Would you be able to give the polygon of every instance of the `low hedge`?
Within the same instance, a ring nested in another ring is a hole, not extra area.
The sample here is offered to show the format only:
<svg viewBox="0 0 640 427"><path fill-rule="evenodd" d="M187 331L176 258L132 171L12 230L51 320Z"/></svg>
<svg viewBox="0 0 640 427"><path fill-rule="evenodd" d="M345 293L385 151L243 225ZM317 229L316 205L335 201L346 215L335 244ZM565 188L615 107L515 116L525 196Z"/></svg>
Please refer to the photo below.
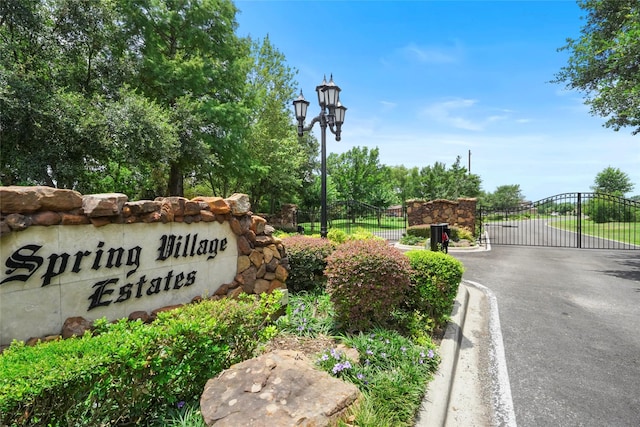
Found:
<svg viewBox="0 0 640 427"><path fill-rule="evenodd" d="M331 240L318 237L311 237L300 235L296 235L287 237L282 240L284 246L289 260L290 271L286 282L288 290L294 293L305 291L312 292L323 290L326 282L323 272L327 264L326 258L335 250L336 244Z"/></svg>
<svg viewBox="0 0 640 427"><path fill-rule="evenodd" d="M411 276L411 285L406 302L409 309L424 313L433 320L435 329L445 327L451 313L464 270L463 263L445 253L422 250L413 250L405 253L408 258L412 269Z"/></svg>
<svg viewBox="0 0 640 427"><path fill-rule="evenodd" d="M46 343L27 348L22 342L14 342L0 357L0 425L19 426L47 425L51 426L118 425L125 423L143 425L167 407L174 407L178 402L198 399L207 381L232 364L251 357L259 344L270 338L275 329L267 324L280 307L280 293L258 297L247 297L240 300L206 300L171 311L159 313L156 321L148 326L139 321L131 322L123 320L113 324L101 319L95 323L95 331L78 338Z"/></svg>
<svg viewBox="0 0 640 427"><path fill-rule="evenodd" d="M408 227L406 231L407 235L412 236L423 238L425 238L425 239L430 237L430 225L428 224L420 224L422 225L417 225Z"/></svg>

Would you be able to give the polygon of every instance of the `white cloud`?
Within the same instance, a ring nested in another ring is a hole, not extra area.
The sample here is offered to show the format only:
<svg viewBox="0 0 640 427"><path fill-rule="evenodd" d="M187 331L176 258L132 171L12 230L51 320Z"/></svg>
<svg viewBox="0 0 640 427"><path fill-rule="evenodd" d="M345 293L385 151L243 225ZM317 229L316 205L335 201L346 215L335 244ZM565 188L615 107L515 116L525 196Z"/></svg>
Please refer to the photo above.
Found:
<svg viewBox="0 0 640 427"><path fill-rule="evenodd" d="M490 124L506 120L510 117L506 114L494 115L488 115L481 110L474 109L479 102L474 99L454 99L432 104L423 109L420 113L421 117L426 117L434 120L440 123L459 129L475 131L482 131ZM509 110L500 110L504 112Z"/></svg>
<svg viewBox="0 0 640 427"><path fill-rule="evenodd" d="M459 54L457 47L453 49L431 46L419 46L413 43L408 44L400 49L401 54L407 59L416 61L422 63L435 63L440 64L457 62Z"/></svg>
<svg viewBox="0 0 640 427"><path fill-rule="evenodd" d="M388 111L396 108L398 104L393 102L387 101L381 100L383 101L379 101L382 106L384 111Z"/></svg>

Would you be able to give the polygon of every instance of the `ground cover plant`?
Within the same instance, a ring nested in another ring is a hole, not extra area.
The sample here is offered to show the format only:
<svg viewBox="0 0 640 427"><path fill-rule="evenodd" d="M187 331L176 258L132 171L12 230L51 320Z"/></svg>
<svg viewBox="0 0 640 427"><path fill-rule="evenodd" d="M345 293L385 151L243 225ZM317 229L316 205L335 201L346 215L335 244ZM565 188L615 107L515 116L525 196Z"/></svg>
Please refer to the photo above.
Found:
<svg viewBox="0 0 640 427"><path fill-rule="evenodd" d="M258 298L247 296L239 300L206 300L171 311L159 313L156 321L149 325L123 320L114 324L104 320L96 322L96 330L80 338L40 344L31 348L16 342L0 356L0 425L75 426L98 425L104 426L129 424L136 425L156 425L167 413L184 407L187 402L198 402L206 381L234 363L253 357L259 344L272 337L275 330L270 324L275 314L281 307L281 295L275 293Z"/></svg>
<svg viewBox="0 0 640 427"><path fill-rule="evenodd" d="M412 426L428 383L437 368L439 361L436 345L424 334L422 339L416 339L395 329L374 327L367 331L347 333L340 329L335 321L335 310L327 292L303 293L290 295L286 314L277 320L279 335L272 340L274 348L295 348L302 351L316 363L317 367L338 378L354 383L362 393L361 401L349 411L341 425L357 425L361 427ZM341 344L357 350L358 358L350 359Z"/></svg>

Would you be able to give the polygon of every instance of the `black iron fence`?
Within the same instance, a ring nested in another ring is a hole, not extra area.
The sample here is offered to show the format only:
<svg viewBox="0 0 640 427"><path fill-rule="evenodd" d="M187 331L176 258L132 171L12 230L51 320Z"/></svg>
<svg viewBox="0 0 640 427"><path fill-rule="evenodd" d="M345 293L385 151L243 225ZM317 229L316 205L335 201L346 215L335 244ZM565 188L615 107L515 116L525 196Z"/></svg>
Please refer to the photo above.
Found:
<svg viewBox="0 0 640 427"><path fill-rule="evenodd" d="M640 202L612 195L597 193L565 193L534 202L508 208L480 208L478 214L481 235L486 235L492 245L515 245L561 247L599 249L640 249Z"/></svg>
<svg viewBox="0 0 640 427"><path fill-rule="evenodd" d="M348 234L352 234L361 230L372 233L391 241L398 241L406 231L407 222L405 206L400 205L383 208L376 207L359 201L350 200L336 202L327 206L327 223L328 231L335 230L341 230ZM320 234L320 205L314 210L299 210L296 215L297 225L307 235Z"/></svg>

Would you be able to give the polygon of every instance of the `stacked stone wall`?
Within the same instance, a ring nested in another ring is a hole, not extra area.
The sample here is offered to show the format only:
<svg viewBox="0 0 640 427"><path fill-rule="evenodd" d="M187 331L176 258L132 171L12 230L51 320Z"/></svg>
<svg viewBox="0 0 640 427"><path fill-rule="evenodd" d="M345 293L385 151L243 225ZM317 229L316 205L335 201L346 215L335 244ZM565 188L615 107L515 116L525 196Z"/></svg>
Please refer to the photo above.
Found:
<svg viewBox="0 0 640 427"><path fill-rule="evenodd" d="M258 213L258 215L266 219L268 223L276 228L281 229L287 231L295 231L297 226L297 205L293 204L282 204L280 212L270 215L271 214Z"/></svg>
<svg viewBox="0 0 640 427"><path fill-rule="evenodd" d="M218 197L197 197L191 200L181 197L164 197L153 200L129 201L126 195L118 193L82 195L76 191L39 186L29 187L0 187L0 238L4 239L13 233L18 233L32 227L70 226L93 224L96 228L112 224L157 223L170 223L227 222L237 237L237 272L234 280L213 291L213 298L236 297L241 293L258 294L286 288L289 265L281 240L272 236L274 229L265 219L251 213L248 195L235 194L225 199ZM153 321L154 313L167 307L160 307L148 313L132 312L129 317ZM81 320L70 322L68 318L66 323L79 324Z"/></svg>
<svg viewBox="0 0 640 427"><path fill-rule="evenodd" d="M407 201L408 227L426 224L447 223L451 226L466 228L475 234L476 207L477 199L473 198L460 198L455 201L439 199L431 201L415 200L411 200Z"/></svg>

